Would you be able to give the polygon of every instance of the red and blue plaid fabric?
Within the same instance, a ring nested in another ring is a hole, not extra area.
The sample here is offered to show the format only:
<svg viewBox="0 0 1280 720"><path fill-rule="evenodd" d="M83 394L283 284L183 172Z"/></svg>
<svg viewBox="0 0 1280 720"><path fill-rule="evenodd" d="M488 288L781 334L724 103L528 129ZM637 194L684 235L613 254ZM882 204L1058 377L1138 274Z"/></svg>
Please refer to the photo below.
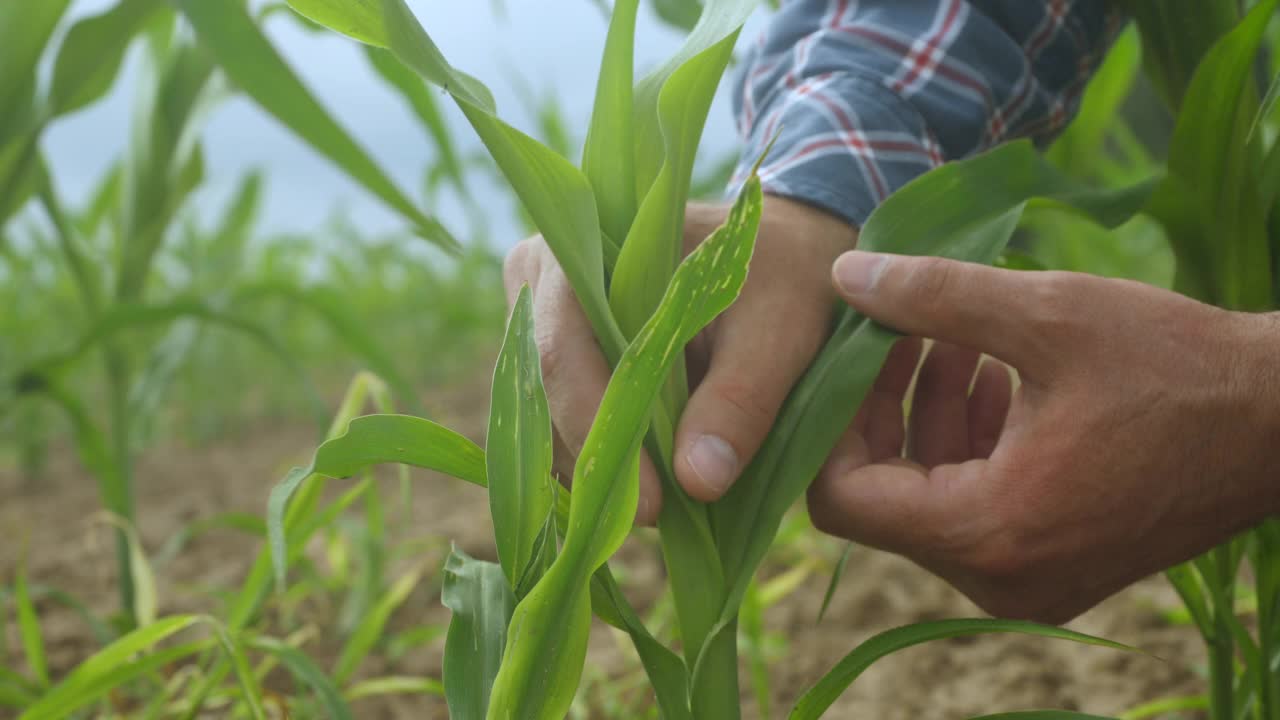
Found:
<svg viewBox="0 0 1280 720"><path fill-rule="evenodd" d="M1086 84L1124 20L1106 0L786 0L744 62L734 92L734 107L746 146L733 184L737 186L775 132L781 135L760 173L766 192L798 199L830 211L858 225L896 188L944 161L961 158L1014 138L1030 137L1043 145L1062 129L1076 111Z"/></svg>

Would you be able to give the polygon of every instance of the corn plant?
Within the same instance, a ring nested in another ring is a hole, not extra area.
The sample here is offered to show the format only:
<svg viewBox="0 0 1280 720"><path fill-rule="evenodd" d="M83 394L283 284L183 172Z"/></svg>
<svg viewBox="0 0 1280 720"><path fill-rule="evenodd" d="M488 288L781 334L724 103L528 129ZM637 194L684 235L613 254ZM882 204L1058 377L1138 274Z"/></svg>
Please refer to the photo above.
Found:
<svg viewBox="0 0 1280 720"><path fill-rule="evenodd" d="M186 220L188 197L204 181L203 121L228 93L228 79L405 219L417 234L449 250L459 245L443 226L412 203L318 103L266 39L244 3L197 3L179 9L201 42L193 42L172 6L162 0L121 0L102 13L73 23L56 49L50 42L70 0L47 2L0 5L0 229L28 206L42 212L52 230L50 239L35 231L30 242L53 251L38 255L58 267L60 287L70 286L75 303L53 328L67 327L64 317L76 317L73 329L33 352L1 357L5 377L0 389L0 418L15 409L31 415L33 398L48 401L61 410L72 429L80 461L99 482L103 505L127 524L135 522L134 457L175 374L196 345L202 325L217 325L249 338L300 377L306 378L296 357L247 310L267 299L282 299L319 315L412 406L416 395L389 356L340 303L320 292L278 281L238 284L231 278L214 291L197 294L200 288L164 287L156 262ZM126 52L137 40L146 43L137 109L126 154L108 171L86 209L68 208L50 174L41 145L46 130L59 120L101 99L111 89ZM123 626L131 627L139 617L127 538L120 532L117 544ZM252 201L232 204L227 217L229 231L208 239L231 258L244 234L233 227L252 214ZM75 389L85 359L101 359L105 411ZM0 235L11 275L23 271L22 249L7 231ZM40 84L36 66L47 56L53 64L49 82ZM316 418L323 425L324 412L317 393L311 392ZM26 447L37 448L41 438L34 432Z"/></svg>
<svg viewBox="0 0 1280 720"><path fill-rule="evenodd" d="M1276 15L1277 1L1261 0L1245 13L1235 2L1185 3L1129 3L1142 36L1146 68L1156 88L1178 116L1168 154L1168 173L1151 197L1147 212L1161 224L1177 262L1173 288L1199 300L1235 310L1262 311L1280 307L1280 194L1280 143L1276 142L1275 102L1280 89L1280 76L1262 55L1266 34ZM1275 669L1280 653L1280 574L1280 523L1269 521L1197 559L1166 572L1209 648L1209 713L1215 720L1243 717L1280 719L1280 675ZM1248 560L1257 601L1256 632L1250 633L1237 615L1241 566ZM1258 83L1260 69L1273 78L1269 83Z"/></svg>
<svg viewBox="0 0 1280 720"><path fill-rule="evenodd" d="M445 652L445 691L453 717L562 718L580 686L592 614L631 637L664 718L738 717L738 624L752 581L788 510L805 489L868 389L897 335L848 310L842 314L830 341L788 399L770 436L744 475L724 499L704 506L685 495L671 474L672 431L689 392L682 362L684 344L734 300L745 278L762 205L759 178L747 180L724 224L681 263L680 241L693 161L710 103L743 23L757 3L747 0L708 1L683 46L669 61L634 83L633 44L638 0L620 0L613 8L581 171L560 155L499 119L491 93L479 81L451 65L402 0L290 0L300 14L367 44L381 47L450 95L485 145L562 266L614 372L566 493L551 480L551 427L537 361L528 291L517 300L496 366L488 438L484 449L432 422L407 416L372 416L353 420L347 434L321 445L311 466L296 470L273 492L268 525L277 577L282 582L294 547L288 536L306 506L324 479L350 476L379 461L427 467L488 488L498 556L496 565L456 556L446 568L445 602L455 613ZM1094 190L1060 175L1023 142L933 172L892 197L868 220L859 240L867 249L992 262L1007 242L1028 202L1037 197L1114 227L1142 207L1153 185L1147 182L1115 192ZM631 530L637 503L638 452L645 450L661 469L665 501L658 526L682 643L677 651L656 640L620 591L607 562ZM817 718L876 657L932 639L985 632L1023 632L1114 645L1064 630L1002 620L960 619L889 630L853 650L799 700L791 717Z"/></svg>

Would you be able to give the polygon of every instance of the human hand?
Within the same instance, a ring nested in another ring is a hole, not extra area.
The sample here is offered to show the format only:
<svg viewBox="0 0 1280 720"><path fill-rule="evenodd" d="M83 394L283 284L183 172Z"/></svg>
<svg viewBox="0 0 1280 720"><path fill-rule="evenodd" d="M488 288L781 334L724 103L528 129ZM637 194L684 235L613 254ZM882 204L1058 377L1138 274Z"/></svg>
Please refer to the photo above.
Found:
<svg viewBox="0 0 1280 720"><path fill-rule="evenodd" d="M767 196L749 276L739 299L690 345L687 356L692 394L675 433L674 468L677 480L692 497L706 502L716 499L726 491L760 447L784 399L827 337L837 296L827 280L833 259L856 244L856 231L842 220L800 203ZM554 256L541 237L533 237L517 245L506 258L504 275L509 304L525 283L532 289L536 334L551 413L556 430L556 472L569 478L611 374L586 318ZM691 204L686 213L685 252L691 251L724 220L727 208ZM661 507L661 485L651 459L641 456L639 524L655 524Z"/></svg>
<svg viewBox="0 0 1280 720"><path fill-rule="evenodd" d="M948 581L992 615L1062 623L1146 575L1193 557L1276 512L1280 490L1280 364L1280 316L1228 312L1146 285L1073 273L1008 271L948 260L854 252L842 256L834 266L835 285L853 308L912 337L897 344L857 419L809 491L809 509L815 525L826 532L907 556ZM908 459L899 458L904 440L902 402L920 351L920 336L936 340L920 370L905 437ZM1015 368L1022 383L1015 389L1004 363ZM990 355L978 371L980 352Z"/></svg>

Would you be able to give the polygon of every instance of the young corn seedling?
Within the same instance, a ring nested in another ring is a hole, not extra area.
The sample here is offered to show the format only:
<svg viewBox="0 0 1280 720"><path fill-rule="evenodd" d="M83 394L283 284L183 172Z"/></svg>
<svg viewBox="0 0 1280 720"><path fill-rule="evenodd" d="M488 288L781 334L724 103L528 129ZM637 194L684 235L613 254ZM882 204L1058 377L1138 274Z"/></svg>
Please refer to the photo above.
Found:
<svg viewBox="0 0 1280 720"><path fill-rule="evenodd" d="M791 394L763 447L729 495L710 505L694 502L676 483L671 469L673 430L689 391L683 365L683 346L733 301L745 280L762 206L760 181L751 174L724 224L681 262L680 241L694 157L711 100L754 0L710 0L677 54L637 82L632 77L637 0L620 0L614 5L581 169L500 119L488 89L450 64L402 0L289 0L298 13L367 44L380 47L448 93L481 139L560 262L614 371L566 492L551 479L551 425L537 360L528 290L518 297L495 370L487 449L427 420L404 416L370 416L354 420L346 434L321 445L310 468L296 470L273 494L268 524L278 580L295 551L288 529L306 516L290 495L313 496L323 477L348 477L376 463L395 462L430 468L488 488L499 562L493 565L455 554L446 569L445 602L455 613L445 652L445 691L454 718L564 718L579 687L593 615L628 634L648 675L661 713L666 719L739 717L738 622L753 579L788 510L802 494L861 402L897 335L850 310L843 312L829 342ZM867 249L992 263L1003 249L1028 202L1038 197L1107 226L1116 226L1144 206L1151 183L1115 191L1097 191L1061 176L1025 143L1014 143L969 160L947 165L911 184L881 206L862 230L860 243ZM638 457L647 450L661 472L665 499L658 526L681 638L680 650L665 647L648 631L615 582L607 562L630 532L637 505ZM800 699L790 717L817 718L862 671L884 654L933 639L989 632L1020 632L1111 645L1070 631L1013 621L962 618L889 630L854 649Z"/></svg>

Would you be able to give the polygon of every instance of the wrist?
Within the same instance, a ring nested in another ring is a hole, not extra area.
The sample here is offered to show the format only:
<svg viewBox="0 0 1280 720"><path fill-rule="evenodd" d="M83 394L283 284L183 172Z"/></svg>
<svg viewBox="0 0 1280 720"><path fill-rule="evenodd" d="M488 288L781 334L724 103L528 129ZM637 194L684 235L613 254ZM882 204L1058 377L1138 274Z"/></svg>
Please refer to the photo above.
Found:
<svg viewBox="0 0 1280 720"><path fill-rule="evenodd" d="M855 248L859 234L858 228L842 217L826 209L802 200L774 194L766 193L764 199L764 222L783 226L791 233L802 237L821 238L836 255Z"/></svg>
<svg viewBox="0 0 1280 720"><path fill-rule="evenodd" d="M1280 439L1280 312L1266 313L1235 313L1238 340L1236 345L1243 368L1239 376L1242 430L1256 438L1258 446L1253 476L1262 517L1280 515Z"/></svg>

